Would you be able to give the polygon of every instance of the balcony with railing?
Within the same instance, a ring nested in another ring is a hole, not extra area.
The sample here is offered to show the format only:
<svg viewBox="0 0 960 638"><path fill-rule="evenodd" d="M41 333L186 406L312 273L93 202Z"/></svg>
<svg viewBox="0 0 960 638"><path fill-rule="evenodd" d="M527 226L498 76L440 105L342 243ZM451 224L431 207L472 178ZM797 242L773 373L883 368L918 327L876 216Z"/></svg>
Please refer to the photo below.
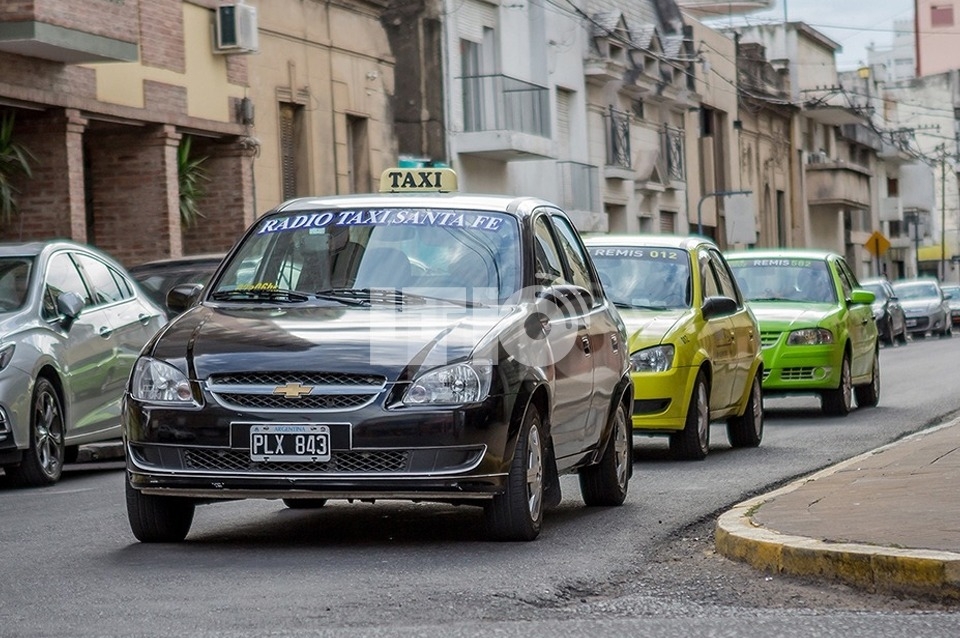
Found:
<svg viewBox="0 0 960 638"><path fill-rule="evenodd" d="M823 153L813 153L808 156L806 166L806 190L809 206L822 206L866 208L871 207L871 197L870 184L873 173L869 170L854 163L833 159Z"/></svg>
<svg viewBox="0 0 960 638"><path fill-rule="evenodd" d="M599 184L599 168L595 166L574 161L557 161L560 190L560 204L566 211L585 211L596 212L601 210Z"/></svg>
<svg viewBox="0 0 960 638"><path fill-rule="evenodd" d="M635 177L632 165L630 142L630 114L616 109L610 106L604 115L606 139L606 163L604 171L604 178L627 180Z"/></svg>
<svg viewBox="0 0 960 638"><path fill-rule="evenodd" d="M502 161L521 159L541 159L553 156L553 144L551 139L550 122L549 92L547 88L504 75L469 76L458 78L462 88L463 132L452 136L451 141L454 153L475 155Z"/></svg>
<svg viewBox="0 0 960 638"><path fill-rule="evenodd" d="M661 153L662 163L662 174L669 184L686 182L685 168L684 135L684 130L664 125L662 136L662 149Z"/></svg>

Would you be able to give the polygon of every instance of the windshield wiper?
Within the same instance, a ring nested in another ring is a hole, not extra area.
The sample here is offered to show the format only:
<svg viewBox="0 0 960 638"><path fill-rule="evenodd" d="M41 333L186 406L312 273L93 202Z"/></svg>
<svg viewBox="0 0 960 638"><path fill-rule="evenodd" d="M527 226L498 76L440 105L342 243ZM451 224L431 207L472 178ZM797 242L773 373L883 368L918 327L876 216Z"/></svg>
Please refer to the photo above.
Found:
<svg viewBox="0 0 960 638"><path fill-rule="evenodd" d="M345 289L341 292L356 294L357 297L361 297L369 302L383 302L401 305L410 302L416 302L435 301L453 304L468 308L483 307L484 304L465 299L455 299L419 294L395 288L364 288L360 289ZM341 290L337 290L338 295ZM331 291L322 291L326 293Z"/></svg>
<svg viewBox="0 0 960 638"><path fill-rule="evenodd" d="M668 309L668 306L656 305L633 304L619 301L615 301L614 304L616 308L631 309L636 309L651 310L664 311Z"/></svg>
<svg viewBox="0 0 960 638"><path fill-rule="evenodd" d="M218 301L232 301L236 300L253 301L286 302L292 303L309 301L309 296L305 294L292 290L269 288L243 289L223 290L215 292L211 295L211 299Z"/></svg>
<svg viewBox="0 0 960 638"><path fill-rule="evenodd" d="M359 306L369 306L369 293L362 289L344 288L333 288L318 291L314 293L317 298L327 300L336 301L345 304Z"/></svg>

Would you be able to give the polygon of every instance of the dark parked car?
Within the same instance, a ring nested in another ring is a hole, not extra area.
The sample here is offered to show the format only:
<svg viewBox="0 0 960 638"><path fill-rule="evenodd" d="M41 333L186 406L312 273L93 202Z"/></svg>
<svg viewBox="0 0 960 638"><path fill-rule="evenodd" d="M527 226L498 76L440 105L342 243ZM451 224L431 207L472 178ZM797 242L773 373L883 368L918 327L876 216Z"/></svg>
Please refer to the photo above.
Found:
<svg viewBox="0 0 960 638"><path fill-rule="evenodd" d="M883 278L873 278L861 281L861 287L874 293L875 299L872 305L874 317L877 324L880 339L884 344L891 345L897 342L904 344L908 344L906 318L903 309L891 283Z"/></svg>
<svg viewBox="0 0 960 638"><path fill-rule="evenodd" d="M168 291L178 285L195 283L206 284L224 257L223 253L170 258L143 263L129 268L129 272L137 279L141 287L152 300L165 309L169 318L175 315L166 307L166 296Z"/></svg>
<svg viewBox="0 0 960 638"><path fill-rule="evenodd" d="M249 228L207 287L179 286L167 298L180 314L148 344L134 367L124 400L128 518L135 537L144 542L178 542L187 536L197 504L246 498L281 499L289 508L320 507L329 499L364 500L396 499L482 506L487 533L496 540L532 540L539 534L546 509L560 502L560 475L576 472L585 504L615 506L624 502L632 467L630 420L634 398L625 325L604 293L595 268L569 218L554 204L535 198L452 194L454 173L435 169L387 170L381 190L410 186L415 192L295 199L264 215Z"/></svg>
<svg viewBox="0 0 960 638"><path fill-rule="evenodd" d="M945 294L949 295L948 304L951 314L951 322L953 327L960 326L960 285L952 284L940 286Z"/></svg>
<svg viewBox="0 0 960 638"><path fill-rule="evenodd" d="M120 406L125 384L142 347L166 321L163 310L146 297L122 266L101 251L71 241L55 241L0 244L0 465L12 483L37 486L58 482L64 463L75 459L80 444L120 438Z"/></svg>
<svg viewBox="0 0 960 638"><path fill-rule="evenodd" d="M924 338L927 334L948 337L952 336L951 312L948 303L948 298L941 289L937 279L931 277L923 278L899 280L892 285L900 300L906 316L908 333L917 338Z"/></svg>

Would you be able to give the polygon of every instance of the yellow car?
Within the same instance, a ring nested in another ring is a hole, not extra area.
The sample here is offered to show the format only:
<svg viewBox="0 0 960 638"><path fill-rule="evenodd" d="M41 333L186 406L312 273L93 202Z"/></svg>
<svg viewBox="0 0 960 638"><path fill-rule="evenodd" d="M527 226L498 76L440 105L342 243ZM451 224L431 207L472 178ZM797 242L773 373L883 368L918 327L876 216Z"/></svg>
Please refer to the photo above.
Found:
<svg viewBox="0 0 960 638"><path fill-rule="evenodd" d="M734 276L716 245L705 238L652 235L607 236L594 236L585 240L606 292L615 303L627 327L634 389L633 431L635 435L668 435L672 457L699 460L709 452L711 421L726 419L729 443L734 447L754 447L760 444L763 432L762 377L763 365L757 321L745 303Z"/></svg>

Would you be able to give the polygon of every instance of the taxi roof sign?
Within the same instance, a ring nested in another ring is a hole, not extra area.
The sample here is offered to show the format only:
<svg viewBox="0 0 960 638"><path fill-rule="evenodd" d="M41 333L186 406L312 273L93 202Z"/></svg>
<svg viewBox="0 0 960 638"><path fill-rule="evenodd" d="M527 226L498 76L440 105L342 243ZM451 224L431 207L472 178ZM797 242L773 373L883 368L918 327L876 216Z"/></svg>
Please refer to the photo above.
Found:
<svg viewBox="0 0 960 638"><path fill-rule="evenodd" d="M456 172L449 168L391 168L382 172L379 191L384 193L423 192L443 193L454 192L458 191L458 184Z"/></svg>

